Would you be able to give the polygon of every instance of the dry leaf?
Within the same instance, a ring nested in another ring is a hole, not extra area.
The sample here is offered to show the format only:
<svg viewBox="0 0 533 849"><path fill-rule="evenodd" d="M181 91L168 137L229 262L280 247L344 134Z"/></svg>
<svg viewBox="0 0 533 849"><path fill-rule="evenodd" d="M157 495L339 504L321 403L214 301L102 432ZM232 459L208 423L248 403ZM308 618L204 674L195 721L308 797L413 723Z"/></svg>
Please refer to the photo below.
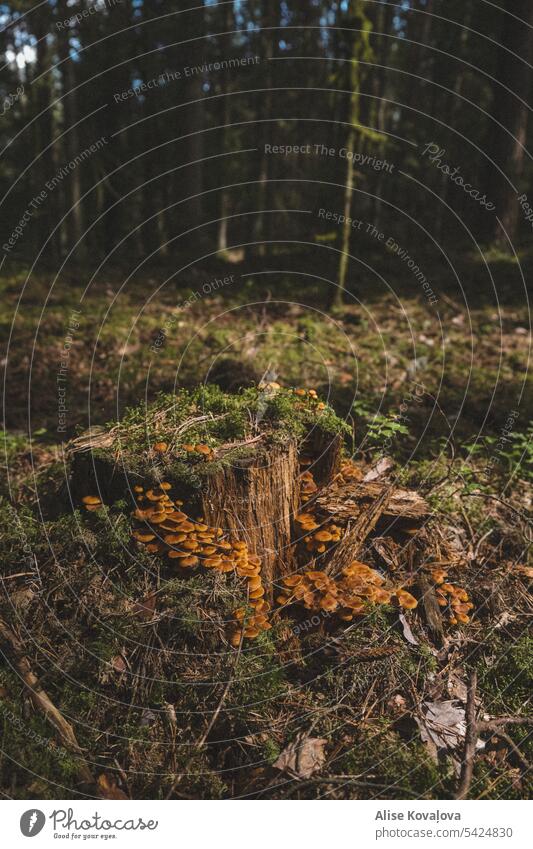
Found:
<svg viewBox="0 0 533 849"><path fill-rule="evenodd" d="M154 593L151 593L143 599L135 604L134 609L134 613L143 621L148 621L152 619L154 615L156 602L156 597Z"/></svg>
<svg viewBox="0 0 533 849"><path fill-rule="evenodd" d="M363 478L363 482L368 482L376 480L384 476L394 465L394 463L392 459L388 457L383 457L367 472Z"/></svg>
<svg viewBox="0 0 533 849"><path fill-rule="evenodd" d="M299 778L308 778L314 773L321 769L325 760L325 754L324 750L327 743L326 738L315 738L309 737L304 733L299 733L293 742L284 749L273 765L277 769L291 774Z"/></svg>
<svg viewBox="0 0 533 849"><path fill-rule="evenodd" d="M110 662L110 663L114 671L118 673L121 673L125 671L127 667L124 658L120 655L116 655Z"/></svg>
<svg viewBox="0 0 533 849"><path fill-rule="evenodd" d="M426 744L430 754L436 762L438 758L437 754L439 750L453 751L463 745L466 731L465 710L461 707L456 707L456 700L425 702L423 706L423 717L416 719L420 729L421 738ZM478 740L476 748L483 749L485 745L482 740Z"/></svg>
<svg viewBox="0 0 533 849"><path fill-rule="evenodd" d="M405 638L410 644L415 645L419 645L419 642L414 635L408 622L404 614L400 612L399 619L402 626L403 632Z"/></svg>

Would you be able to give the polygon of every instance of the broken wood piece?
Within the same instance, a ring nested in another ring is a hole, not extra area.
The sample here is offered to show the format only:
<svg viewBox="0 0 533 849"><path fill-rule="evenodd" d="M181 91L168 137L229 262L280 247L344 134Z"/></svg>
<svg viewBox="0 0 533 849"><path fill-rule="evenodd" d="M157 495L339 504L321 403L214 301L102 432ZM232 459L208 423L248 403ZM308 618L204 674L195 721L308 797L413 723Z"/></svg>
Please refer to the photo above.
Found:
<svg viewBox="0 0 533 849"><path fill-rule="evenodd" d="M444 632L441 611L437 601L435 590L433 586L424 572L419 572L417 579L417 583L422 604L422 608L426 622L432 638L439 646L443 644Z"/></svg>
<svg viewBox="0 0 533 849"><path fill-rule="evenodd" d="M358 558L364 543L382 515L388 504L394 490L394 484L387 487L380 487L380 492L373 502L364 509L360 509L356 519L348 522L344 536L335 548L328 565L325 569L326 574L333 576L340 574L345 567Z"/></svg>
<svg viewBox="0 0 533 849"><path fill-rule="evenodd" d="M315 502L319 509L327 515L331 515L338 522L354 520L384 493L391 490L390 485L375 481L369 482L359 481L351 482L335 481L316 497ZM431 511L429 505L418 493L393 486L390 496L382 512L383 518L405 521L420 522L429 517Z"/></svg>

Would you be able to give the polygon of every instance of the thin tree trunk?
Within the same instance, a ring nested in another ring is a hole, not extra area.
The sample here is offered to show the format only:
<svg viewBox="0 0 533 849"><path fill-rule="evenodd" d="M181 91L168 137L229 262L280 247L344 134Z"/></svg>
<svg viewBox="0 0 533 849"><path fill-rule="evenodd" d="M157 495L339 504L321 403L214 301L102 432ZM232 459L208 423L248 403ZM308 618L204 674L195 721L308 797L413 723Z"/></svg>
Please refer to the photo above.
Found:
<svg viewBox="0 0 533 849"><path fill-rule="evenodd" d="M524 146L526 139L528 111L527 104L530 98L531 70L525 62L531 63L533 55L533 3L529 0L506 0L503 8L517 17L502 13L502 33L496 77L502 85L496 87L492 112L494 121L490 151L497 166L502 169L508 180L498 170L493 176L492 182L496 214L501 219L504 230L496 222L493 234L495 241L502 245L507 244L507 237L512 240L516 237L519 207L517 199L524 165ZM521 18L525 23L515 18Z"/></svg>
<svg viewBox="0 0 533 849"><path fill-rule="evenodd" d="M64 145L65 163L72 161L80 151L78 128L75 126L79 117L72 62L70 55L69 31L63 28L58 31L58 50L61 66L63 89L64 133ZM86 258L85 245L83 241L84 226L83 219L83 212L80 202L82 195L80 167L72 170L65 181L66 203L64 212L68 213L66 220L67 246L69 251L79 242L76 252L77 259L82 263ZM66 0L58 0L58 17L61 21L67 19L71 13L67 4Z"/></svg>

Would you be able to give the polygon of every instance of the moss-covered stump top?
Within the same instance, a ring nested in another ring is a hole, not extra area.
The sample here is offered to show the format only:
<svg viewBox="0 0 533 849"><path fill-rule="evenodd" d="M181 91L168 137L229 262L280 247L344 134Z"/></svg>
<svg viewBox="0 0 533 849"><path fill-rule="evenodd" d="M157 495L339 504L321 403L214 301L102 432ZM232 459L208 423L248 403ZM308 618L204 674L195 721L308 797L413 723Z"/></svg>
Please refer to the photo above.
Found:
<svg viewBox="0 0 533 849"><path fill-rule="evenodd" d="M243 389L239 394L226 393L216 386L204 385L192 391L181 390L176 394L161 394L153 404L128 409L121 421L111 423L105 428L83 434L71 442L69 447L74 461L74 491L86 493L89 480L96 477L104 488L111 478L116 482L112 487L118 497L125 475L131 485L137 479L156 483L164 479L186 488L200 489L206 477L218 472L227 464L244 467L269 455L272 449L295 441L300 448L307 442L326 450L327 446L349 432L348 425L311 389L286 389L273 382L260 387Z"/></svg>

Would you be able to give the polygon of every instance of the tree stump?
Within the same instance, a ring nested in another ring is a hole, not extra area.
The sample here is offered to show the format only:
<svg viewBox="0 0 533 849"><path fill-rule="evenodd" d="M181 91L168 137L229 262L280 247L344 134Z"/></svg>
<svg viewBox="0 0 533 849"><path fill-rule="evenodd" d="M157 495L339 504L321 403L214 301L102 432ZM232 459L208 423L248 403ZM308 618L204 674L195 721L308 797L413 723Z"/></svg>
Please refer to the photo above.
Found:
<svg viewBox="0 0 533 849"><path fill-rule="evenodd" d="M282 447L273 447L268 451L247 461L235 462L209 477L202 498L203 512L209 524L219 526L239 538L245 540L251 552L261 557L264 584L271 601L274 583L294 571L296 564L291 539L293 517L298 508L298 482L299 470L297 444L292 441Z"/></svg>

